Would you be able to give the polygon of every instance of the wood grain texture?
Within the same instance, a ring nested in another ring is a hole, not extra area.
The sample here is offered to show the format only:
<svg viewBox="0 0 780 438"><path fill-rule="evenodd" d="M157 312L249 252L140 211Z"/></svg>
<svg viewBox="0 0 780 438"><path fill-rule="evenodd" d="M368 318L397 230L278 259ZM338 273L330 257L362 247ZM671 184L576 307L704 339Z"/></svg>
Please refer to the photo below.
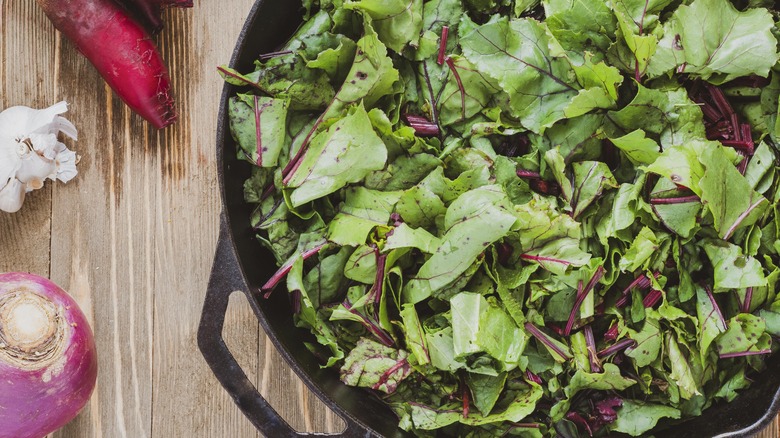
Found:
<svg viewBox="0 0 780 438"><path fill-rule="evenodd" d="M756 436L756 438L780 438L780 418L776 418L770 426L769 426L763 431Z"/></svg>
<svg viewBox="0 0 780 438"><path fill-rule="evenodd" d="M56 43L52 25L33 1L0 1L0 108L21 105L44 107L57 103L55 76ZM51 230L51 186L28 195L24 210L14 215L0 212L0 271L27 271L48 277L50 260L49 253Z"/></svg>
<svg viewBox="0 0 780 438"><path fill-rule="evenodd" d="M214 67L227 62L252 0L197 1L193 10L170 10L165 13L166 28L157 40L170 69L181 116L176 126L158 133L124 107L85 60L56 33L32 0L0 0L0 108L21 104L42 107L64 99L72 104L68 116L80 129L79 141L70 145L82 156L79 176L69 184L52 184L30 196L22 212L12 215L0 213L0 271L29 271L49 276L71 292L86 313L94 329L100 357L99 385L86 410L54 438L128 437L259 437L215 379L197 350L196 333L218 231L219 197L216 176L214 146L218 101L222 85ZM278 355L261 330L242 294L232 295L223 335L245 371L271 403L298 431L339 432L344 423L311 394ZM777 421L759 437L780 438Z"/></svg>

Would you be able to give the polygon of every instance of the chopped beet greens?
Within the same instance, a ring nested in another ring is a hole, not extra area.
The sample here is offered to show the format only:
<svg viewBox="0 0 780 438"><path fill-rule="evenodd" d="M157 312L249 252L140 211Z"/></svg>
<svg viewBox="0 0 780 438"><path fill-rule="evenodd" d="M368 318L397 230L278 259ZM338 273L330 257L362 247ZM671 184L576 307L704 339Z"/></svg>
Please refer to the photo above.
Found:
<svg viewBox="0 0 780 438"><path fill-rule="evenodd" d="M780 338L780 219L775 216L780 195L780 139L777 10L767 1L696 0L651 2L628 0L361 0L342 2L303 0L306 22L286 44L258 55L254 72L219 68L226 81L241 88L229 101L230 126L240 158L253 166L244 194L253 207L251 230L272 255L279 269L258 292L259 297L289 292L291 325L312 332L306 343L323 366L338 369L343 383L376 392L398 417L398 427L419 436L524 437L648 436L662 419L682 421L716 403L729 402L754 381L761 381L765 357L777 349L774 340Z"/></svg>

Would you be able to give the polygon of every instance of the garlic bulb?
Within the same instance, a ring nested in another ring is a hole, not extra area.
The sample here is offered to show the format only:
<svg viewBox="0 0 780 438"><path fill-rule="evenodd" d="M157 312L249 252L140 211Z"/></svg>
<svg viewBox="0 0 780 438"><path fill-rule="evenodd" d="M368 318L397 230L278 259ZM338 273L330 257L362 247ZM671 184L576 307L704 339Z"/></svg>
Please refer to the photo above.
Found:
<svg viewBox="0 0 780 438"><path fill-rule="evenodd" d="M60 133L77 140L77 131L74 125L60 115L67 111L67 102L60 102L48 108L39 110L21 106L12 107L0 112L0 211L13 213L20 210L27 192L42 188L46 179L57 180L67 183L77 174L76 165L78 161L77 155L57 139Z"/></svg>

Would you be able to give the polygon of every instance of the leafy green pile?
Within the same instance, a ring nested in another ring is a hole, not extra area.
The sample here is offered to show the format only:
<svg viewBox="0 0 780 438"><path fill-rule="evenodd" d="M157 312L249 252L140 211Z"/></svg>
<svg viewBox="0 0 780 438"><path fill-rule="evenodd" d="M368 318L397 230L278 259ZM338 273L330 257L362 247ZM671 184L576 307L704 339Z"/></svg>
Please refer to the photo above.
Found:
<svg viewBox="0 0 780 438"><path fill-rule="evenodd" d="M398 415L401 428L427 436L491 436L564 436L647 433L661 420L695 416L714 403L733 400L773 348L772 336L780 336L780 299L775 292L780 270L778 150L780 77L775 9L772 1L684 0L529 0L307 0L305 23L280 51L262 55L251 74L221 68L226 81L247 88L230 100L230 123L240 157L256 165L245 187L246 200L258 205L251 219L259 240L272 251L280 268L263 289L266 294L285 281L295 309L295 325L311 330L317 342L309 345L328 367L338 367L345 384L374 389Z"/></svg>

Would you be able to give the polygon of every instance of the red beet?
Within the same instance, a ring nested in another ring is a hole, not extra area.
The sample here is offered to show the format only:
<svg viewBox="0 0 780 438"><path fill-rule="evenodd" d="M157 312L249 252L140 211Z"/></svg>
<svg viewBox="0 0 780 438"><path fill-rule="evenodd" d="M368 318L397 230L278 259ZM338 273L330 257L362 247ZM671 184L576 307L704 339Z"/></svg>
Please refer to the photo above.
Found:
<svg viewBox="0 0 780 438"><path fill-rule="evenodd" d="M109 85L130 108L159 129L172 124L176 117L167 69L152 39L142 26L133 19L125 9L110 0L36 0L57 29L61 31L97 69Z"/></svg>

